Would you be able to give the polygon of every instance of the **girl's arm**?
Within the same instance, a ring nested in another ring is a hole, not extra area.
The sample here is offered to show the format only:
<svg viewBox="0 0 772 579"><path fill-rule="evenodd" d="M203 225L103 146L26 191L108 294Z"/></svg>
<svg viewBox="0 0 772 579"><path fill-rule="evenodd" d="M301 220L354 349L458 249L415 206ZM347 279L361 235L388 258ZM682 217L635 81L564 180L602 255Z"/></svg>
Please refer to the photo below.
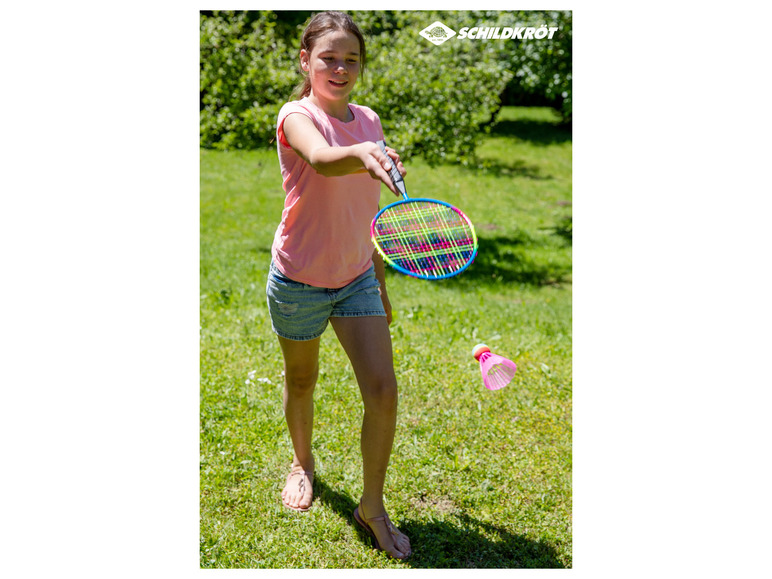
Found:
<svg viewBox="0 0 772 579"><path fill-rule="evenodd" d="M381 255L375 250L372 257L375 271L375 275L380 284L380 293L382 301L386 314L388 324L390 325L392 321L392 309L386 288L385 277L385 265Z"/></svg>
<svg viewBox="0 0 772 579"><path fill-rule="evenodd" d="M406 172L396 152L392 149L387 149L389 154L385 156L376 143L367 142L345 147L331 147L309 118L300 114L290 114L283 121L283 130L287 141L296 152L319 173L325 176L340 176L366 170L375 179L382 181L395 195L401 196L388 174L391 163L395 163L403 177Z"/></svg>

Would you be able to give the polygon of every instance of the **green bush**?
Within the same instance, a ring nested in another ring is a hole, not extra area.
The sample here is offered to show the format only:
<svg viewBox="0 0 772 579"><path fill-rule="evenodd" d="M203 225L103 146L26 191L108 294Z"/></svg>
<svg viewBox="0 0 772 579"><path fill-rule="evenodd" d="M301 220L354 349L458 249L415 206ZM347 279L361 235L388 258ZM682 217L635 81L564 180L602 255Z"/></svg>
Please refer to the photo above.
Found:
<svg viewBox="0 0 772 579"><path fill-rule="evenodd" d="M368 63L352 95L352 101L372 108L380 115L388 142L400 151L405 160L418 154L432 164L448 160L467 163L474 159L475 148L500 106L504 89L540 94L563 111L564 118L570 119L570 13L537 12L353 11L352 16L367 38ZM201 15L201 147L221 149L265 147L273 142L277 113L301 79L296 63L302 25L297 25L297 12L214 12ZM569 25L569 31L560 30L560 42L520 41L460 41L453 39L437 46L420 37L418 33L436 19L455 30L481 23L512 27L521 15L529 17L529 24Z"/></svg>
<svg viewBox="0 0 772 579"><path fill-rule="evenodd" d="M542 27L554 27L558 28L549 42L531 41L500 43L501 57L516 74L506 89L508 101L502 104L518 104L518 100L525 99L543 105L554 107L560 112L564 122L570 122L572 118L572 13L568 11L520 11L511 13L489 13L488 22L495 20L497 26Z"/></svg>
<svg viewBox="0 0 772 579"><path fill-rule="evenodd" d="M472 159L479 137L488 130L487 123L500 105L499 95L513 75L501 61L490 43L448 42L436 46L420 37L418 32L437 19L454 29L460 16L437 13L401 13L398 20L386 23L374 12L356 12L351 15L370 36L368 40L369 69L360 82L355 99L367 104L380 115L387 140L406 158L419 154L431 164L446 160L468 162Z"/></svg>
<svg viewBox="0 0 772 579"><path fill-rule="evenodd" d="M297 80L296 61L285 39L276 34L276 15L272 12L217 12L210 16L201 15L200 61L201 65L201 101L200 126L202 147L220 149L250 149L269 145L275 134L275 123L280 107L288 98Z"/></svg>

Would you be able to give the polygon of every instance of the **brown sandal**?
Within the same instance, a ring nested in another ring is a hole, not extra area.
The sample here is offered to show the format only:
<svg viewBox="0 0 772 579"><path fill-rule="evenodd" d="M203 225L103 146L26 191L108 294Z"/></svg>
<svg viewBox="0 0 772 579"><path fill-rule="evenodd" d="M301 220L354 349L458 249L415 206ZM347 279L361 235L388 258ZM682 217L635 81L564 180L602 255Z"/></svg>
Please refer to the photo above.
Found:
<svg viewBox="0 0 772 579"><path fill-rule="evenodd" d="M301 477L298 483L298 492L301 494L305 494L306 486L306 479L308 479L308 484L313 488L313 481L314 473L311 471L306 471L301 468L303 467L294 467L287 477L285 488L286 489L290 482L293 476L297 476ZM306 512L310 509L310 505L306 508L293 507L289 505L284 501L284 497L282 495L282 502L286 508L301 512Z"/></svg>
<svg viewBox="0 0 772 579"><path fill-rule="evenodd" d="M375 548L385 553L393 558L402 560L406 559L412 555L412 550L408 551L403 557L398 557L380 546L379 542L371 526L372 523L377 523L384 522L388 531L389 531L394 539L401 534L393 525L387 515L366 519L361 513L361 503L353 513L356 521L373 539ZM399 552L395 542L394 549Z"/></svg>

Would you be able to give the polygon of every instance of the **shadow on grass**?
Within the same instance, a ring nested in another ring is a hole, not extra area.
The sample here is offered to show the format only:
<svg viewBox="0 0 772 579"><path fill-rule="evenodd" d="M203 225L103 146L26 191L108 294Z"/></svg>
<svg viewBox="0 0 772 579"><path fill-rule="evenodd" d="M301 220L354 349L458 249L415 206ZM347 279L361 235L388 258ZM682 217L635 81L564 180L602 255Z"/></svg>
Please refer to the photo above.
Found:
<svg viewBox="0 0 772 579"><path fill-rule="evenodd" d="M480 175L488 175L499 178L502 177L515 177L524 178L536 181L541 181L555 179L550 175L545 175L537 165L530 165L519 159L512 159L508 161L503 161L498 159L482 158L476 163L465 166L461 166L464 170Z"/></svg>
<svg viewBox="0 0 772 579"><path fill-rule="evenodd" d="M478 254L470 267L457 276L435 282L450 287L456 286L465 290L475 286L505 283L515 283L540 287L547 286L557 286L571 282L572 269L570 261L546 260L543 255L533 255L532 250L539 248L539 243L524 232L517 233L513 236L496 236L491 232L482 233L478 230Z"/></svg>
<svg viewBox="0 0 772 579"><path fill-rule="evenodd" d="M539 121L523 119L519 120L506 119L497 122L491 126L490 136L494 138L516 139L528 142L536 146L547 146L572 142L572 130L570 126L548 121ZM512 158L507 160L487 158L483 156L475 163L463 167L470 171L497 177L516 177L534 180L549 180L555 178L551 175L544 174L540 167L525 162L521 159Z"/></svg>
<svg viewBox="0 0 772 579"><path fill-rule="evenodd" d="M454 514L453 520L439 521L410 521L397 525L410 538L413 555L402 564L415 568L565 568L554 549L547 544L517 535L501 527L480 521L466 514ZM354 521L353 512L358 503L349 496L330 487L316 474L314 485L318 499L330 507L354 527L365 544L372 545L372 538Z"/></svg>
<svg viewBox="0 0 772 579"><path fill-rule="evenodd" d="M496 122L491 128L491 136L497 136L514 137L523 140L528 141L536 145L547 145L560 144L572 141L572 130L570 126L546 121L522 120L507 120Z"/></svg>

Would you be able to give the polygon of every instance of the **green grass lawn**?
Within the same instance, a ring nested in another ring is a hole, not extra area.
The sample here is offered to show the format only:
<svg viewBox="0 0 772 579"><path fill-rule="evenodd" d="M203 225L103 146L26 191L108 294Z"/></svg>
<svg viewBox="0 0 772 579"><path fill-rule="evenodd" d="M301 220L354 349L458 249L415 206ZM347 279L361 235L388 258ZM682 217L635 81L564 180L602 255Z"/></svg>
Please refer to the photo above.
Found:
<svg viewBox="0 0 772 579"><path fill-rule="evenodd" d="M432 168L418 160L407 163L406 185L411 196L442 199L461 208L476 225L480 250L475 263L460 276L436 282L417 280L388 270L387 284L395 315L391 330L401 395L396 441L386 484L386 505L392 519L411 539L414 556L399 563L374 550L351 516L362 491L359 434L363 408L352 370L331 329L322 336L314 437L316 464L315 501L310 513L297 513L282 507L280 495L293 452L282 414L282 357L267 314L265 286L273 235L280 218L284 194L275 150L236 152L201 151L200 564L203 568L432 568L444 567L563 568L572 566L571 474L572 470L572 305L570 221L571 211L571 133L557 126L551 109L505 107L480 148L481 167L445 166ZM518 371L511 385L494 393L485 389L470 350L479 341L518 363ZM382 207L394 198L382 187Z"/></svg>

